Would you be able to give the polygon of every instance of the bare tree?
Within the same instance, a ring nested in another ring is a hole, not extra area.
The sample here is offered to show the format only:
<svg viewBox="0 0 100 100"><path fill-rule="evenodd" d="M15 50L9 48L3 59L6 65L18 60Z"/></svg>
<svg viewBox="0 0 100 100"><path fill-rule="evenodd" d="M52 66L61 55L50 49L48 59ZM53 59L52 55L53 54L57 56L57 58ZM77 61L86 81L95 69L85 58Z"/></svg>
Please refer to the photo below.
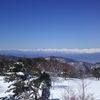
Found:
<svg viewBox="0 0 100 100"><path fill-rule="evenodd" d="M81 81L76 83L77 84L76 89L76 91L75 91L71 88L70 87L70 83L68 79L67 82L68 80L67 89L66 87L62 93L61 97L62 99L60 100L95 100L95 98L93 94L94 93L89 93L88 89L89 91L89 84L90 86L91 82L92 81L88 82L83 78L82 77Z"/></svg>

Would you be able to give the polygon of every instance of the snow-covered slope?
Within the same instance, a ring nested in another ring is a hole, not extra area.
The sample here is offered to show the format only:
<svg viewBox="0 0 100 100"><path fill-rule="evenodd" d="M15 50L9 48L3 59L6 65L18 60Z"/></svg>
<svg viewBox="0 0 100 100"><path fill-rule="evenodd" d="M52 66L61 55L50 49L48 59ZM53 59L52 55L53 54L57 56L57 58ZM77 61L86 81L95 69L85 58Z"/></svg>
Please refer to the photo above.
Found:
<svg viewBox="0 0 100 100"><path fill-rule="evenodd" d="M8 93L4 93L7 91L8 87L11 83L5 83L3 79L4 78L0 76L0 97L3 97L9 95L11 93L6 92Z"/></svg>
<svg viewBox="0 0 100 100"><path fill-rule="evenodd" d="M52 85L50 99L54 99L58 98L60 100L65 100L62 98L67 96L67 94L70 96L74 96L75 94L79 95L79 93L82 93L82 86L81 88L83 81L80 79L78 79L72 78L64 80L63 78L56 78L55 83L54 81ZM87 86L85 89L85 95L91 95L89 96L96 98L93 100L100 100L100 80L98 80L91 78L93 79L85 79L84 82L84 86L88 85ZM6 95L5 90L6 92L8 85L11 83L4 83L3 78L4 77L0 77L0 97L8 95L8 92Z"/></svg>
<svg viewBox="0 0 100 100"><path fill-rule="evenodd" d="M61 78L59 78L58 81L55 82L53 88L51 90L51 94L50 98L52 99L53 98L59 98L59 100L65 100L64 97L68 97L68 94L70 96L74 96L76 93L77 97L79 94L82 94L82 88L83 80L79 79L74 79L76 78L71 79L73 78L65 80ZM88 96L89 95L95 99L92 100L100 100L100 80L92 79L85 79L84 82L84 86L86 86L86 88L84 88L85 92L85 95ZM81 100L80 98L79 100ZM89 98L88 100L90 100Z"/></svg>

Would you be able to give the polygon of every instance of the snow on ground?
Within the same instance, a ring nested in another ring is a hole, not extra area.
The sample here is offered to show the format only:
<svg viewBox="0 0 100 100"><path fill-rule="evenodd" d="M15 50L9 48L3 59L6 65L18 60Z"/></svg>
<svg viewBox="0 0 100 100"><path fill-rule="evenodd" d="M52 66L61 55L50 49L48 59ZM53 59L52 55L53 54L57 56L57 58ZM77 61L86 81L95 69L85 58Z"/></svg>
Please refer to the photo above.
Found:
<svg viewBox="0 0 100 100"><path fill-rule="evenodd" d="M57 99L62 100L62 97L64 97L64 95L67 95L68 91L70 95L74 95L74 93L81 93L82 87L81 89L82 84L82 80L73 78L67 79L66 80L61 78L57 78L57 80L54 80L57 82L53 82L52 85L53 85L51 89L51 93L50 98L51 99L59 98ZM96 96L95 100L100 100L100 80L92 79L85 79L84 82L85 87L87 85L85 92L85 93L89 93L89 94L91 93L95 98ZM0 77L0 97L2 97L7 95L9 94L4 92L6 91L8 86L9 86L10 83L4 83L3 78L4 77Z"/></svg>
<svg viewBox="0 0 100 100"><path fill-rule="evenodd" d="M68 94L72 96L73 95L76 93L78 94L81 93L83 80L79 79L72 78L64 80L65 79L60 78L54 83L52 84L54 84L51 90L51 94L50 99L56 98L60 98L58 99L62 100L62 99L65 95L69 95ZM86 86L85 91L86 95L89 94L91 94L95 99L96 100L100 100L100 80L92 79L85 79L84 82L84 86Z"/></svg>
<svg viewBox="0 0 100 100"><path fill-rule="evenodd" d="M3 97L9 95L11 93L4 93L6 92L8 88L7 87L11 84L9 83L5 83L3 79L4 78L0 76L0 97Z"/></svg>

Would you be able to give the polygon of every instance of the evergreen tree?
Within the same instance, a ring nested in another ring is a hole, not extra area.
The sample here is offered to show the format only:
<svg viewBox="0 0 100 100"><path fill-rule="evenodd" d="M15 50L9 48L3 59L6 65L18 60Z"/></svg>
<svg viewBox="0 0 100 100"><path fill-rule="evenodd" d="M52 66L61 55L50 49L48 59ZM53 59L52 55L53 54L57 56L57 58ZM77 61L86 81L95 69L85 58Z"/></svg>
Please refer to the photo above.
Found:
<svg viewBox="0 0 100 100"><path fill-rule="evenodd" d="M13 93L13 99L17 97L18 98L25 98L25 96L27 96L22 94L27 94L28 97L29 95L28 99L30 98L34 98L36 100L41 97L41 98L44 98L41 100L49 100L47 99L43 99L45 98L49 98L49 93L50 95L49 91L51 84L50 76L47 73L43 72L37 67L39 63L37 64L38 63L34 61L34 62L30 59L28 58L23 59L25 60L21 59L19 61L12 63L14 64L8 65L7 74L7 76L5 76L5 81L8 82L13 82L9 87L10 89L6 92L12 91ZM39 90L43 91L42 92L41 96L39 94Z"/></svg>
<svg viewBox="0 0 100 100"><path fill-rule="evenodd" d="M69 77L70 77L70 71L67 69L63 69L62 74L62 75L65 79Z"/></svg>
<svg viewBox="0 0 100 100"><path fill-rule="evenodd" d="M99 79L100 77L100 67L92 69L92 75L97 78Z"/></svg>
<svg viewBox="0 0 100 100"><path fill-rule="evenodd" d="M0 75L3 75L3 69L4 65L3 62L0 62Z"/></svg>

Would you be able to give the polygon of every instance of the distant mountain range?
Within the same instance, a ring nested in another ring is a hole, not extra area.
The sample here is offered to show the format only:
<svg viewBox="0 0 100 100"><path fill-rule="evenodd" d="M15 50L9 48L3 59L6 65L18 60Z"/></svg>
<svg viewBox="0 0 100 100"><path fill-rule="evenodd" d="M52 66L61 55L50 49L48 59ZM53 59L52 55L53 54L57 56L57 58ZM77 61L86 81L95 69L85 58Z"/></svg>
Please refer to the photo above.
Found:
<svg viewBox="0 0 100 100"><path fill-rule="evenodd" d="M90 63L90 62L86 62L86 61L79 61L75 59L75 60L74 59L66 58L65 57L60 57L60 56L48 56L48 57L44 57L46 60L52 59L52 60L56 60L62 63L66 63L74 67L74 68L76 68L76 69L83 69L86 72L90 71L92 68L94 68L94 67L99 67L100 66L100 61L98 63ZM18 60L21 57L18 57L18 55L17 56L14 56L14 54L13 55L3 54L0 55L0 60ZM26 56L29 57L29 56ZM16 54L15 54L16 55ZM31 57L32 57L32 56ZM42 56L43 57L43 56ZM34 58L34 57L33 58Z"/></svg>
<svg viewBox="0 0 100 100"><path fill-rule="evenodd" d="M28 57L32 58L37 57L41 57L56 56L60 56L61 57L74 59L78 61L82 61L91 63L95 63L100 62L100 53L72 53L74 54L70 53L65 53L53 52L49 52L35 51L29 51L25 50L27 51L15 50L0 50L0 54L8 55L12 55L18 57Z"/></svg>
<svg viewBox="0 0 100 100"><path fill-rule="evenodd" d="M18 57L10 55L4 54L0 54L0 61L3 60L8 60L6 61L13 60L17 60L21 57Z"/></svg>

